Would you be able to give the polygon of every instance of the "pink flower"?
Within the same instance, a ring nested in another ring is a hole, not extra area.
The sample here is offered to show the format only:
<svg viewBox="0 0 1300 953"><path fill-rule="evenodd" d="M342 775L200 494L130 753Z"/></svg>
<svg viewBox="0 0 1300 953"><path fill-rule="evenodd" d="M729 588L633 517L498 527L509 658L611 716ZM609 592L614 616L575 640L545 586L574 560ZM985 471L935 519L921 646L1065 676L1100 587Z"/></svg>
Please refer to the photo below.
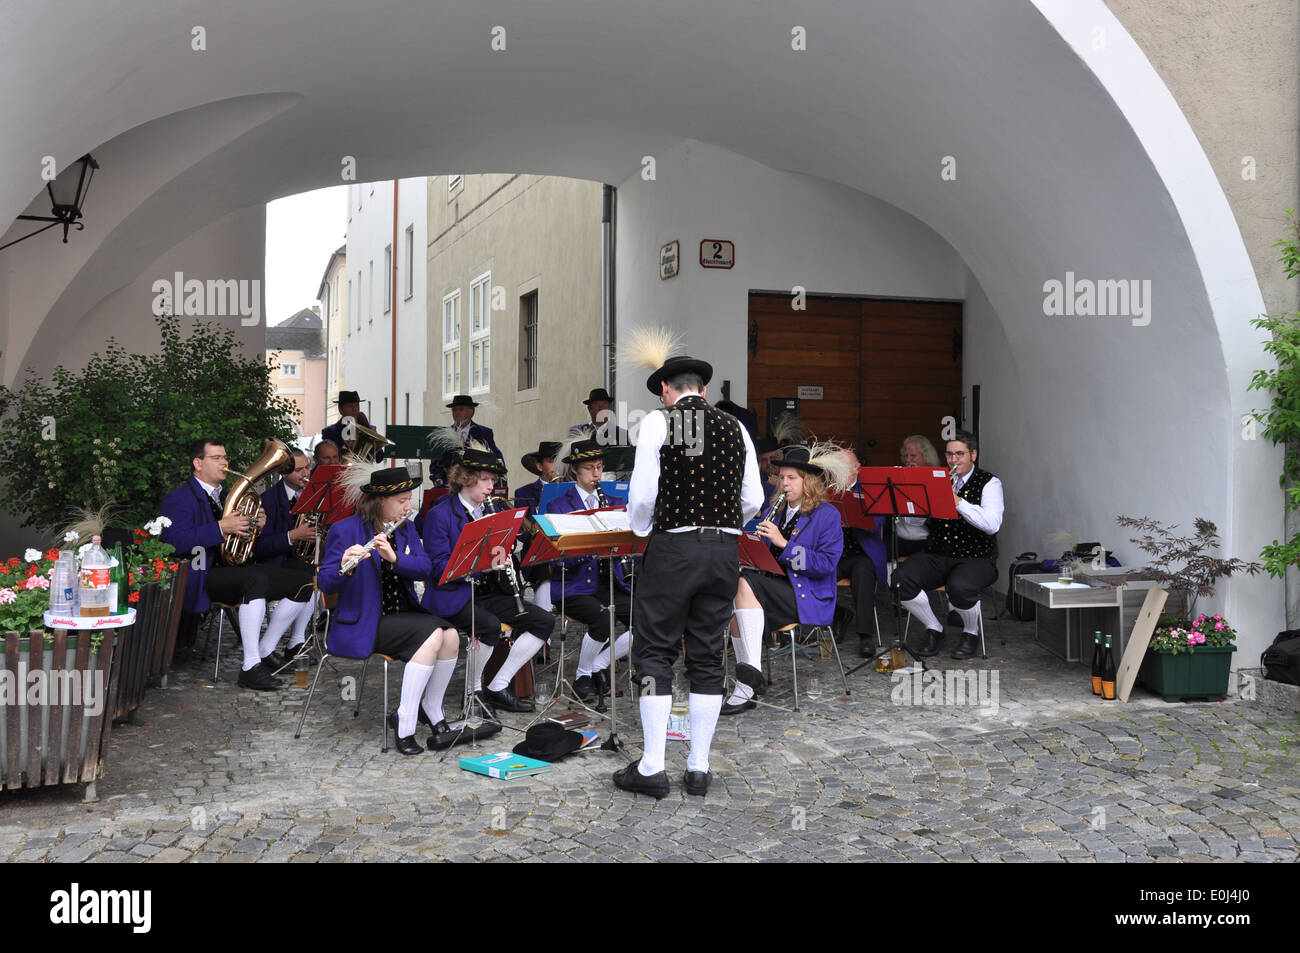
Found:
<svg viewBox="0 0 1300 953"><path fill-rule="evenodd" d="M1222 621L1220 621L1215 623L1215 630L1220 631L1224 629L1224 625Z"/></svg>
<svg viewBox="0 0 1300 953"><path fill-rule="evenodd" d="M36 575L27 578L25 584L25 588L29 590L40 589L48 590L50 583L49 579L44 576Z"/></svg>
<svg viewBox="0 0 1300 953"><path fill-rule="evenodd" d="M17 597L13 589L8 588L0 589L0 604L9 604L15 602Z"/></svg>
<svg viewBox="0 0 1300 953"><path fill-rule="evenodd" d="M1201 619L1199 618L1193 622L1191 626L1193 630L1198 630L1201 622Z"/></svg>
<svg viewBox="0 0 1300 953"><path fill-rule="evenodd" d="M1204 644L1206 640L1204 634L1196 632L1189 635L1187 640L1189 645L1195 645Z"/></svg>
<svg viewBox="0 0 1300 953"><path fill-rule="evenodd" d="M1214 617L1215 620L1221 620L1222 618L1221 614L1215 614Z"/></svg>

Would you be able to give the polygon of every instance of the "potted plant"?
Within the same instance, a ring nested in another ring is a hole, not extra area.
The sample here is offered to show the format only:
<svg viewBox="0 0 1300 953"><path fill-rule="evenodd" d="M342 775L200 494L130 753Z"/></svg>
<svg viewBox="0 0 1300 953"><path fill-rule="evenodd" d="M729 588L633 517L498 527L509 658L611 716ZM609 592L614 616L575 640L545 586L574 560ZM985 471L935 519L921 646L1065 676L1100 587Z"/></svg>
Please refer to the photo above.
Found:
<svg viewBox="0 0 1300 953"><path fill-rule="evenodd" d="M111 708L117 685L117 670L114 664L116 633L44 630L43 617L50 604L49 585L58 550L42 552L29 548L21 559L14 557L0 564L0 714L6 727L0 742L0 789L87 782L87 800L94 800L94 781L103 775L103 757L111 722Z"/></svg>
<svg viewBox="0 0 1300 953"><path fill-rule="evenodd" d="M1141 531L1142 535L1129 540L1152 557L1142 574L1170 591L1176 614L1162 619L1154 633L1140 671L1143 682L1168 701L1196 698L1222 697L1226 694L1236 633L1219 615L1195 614L1198 598L1212 596L1218 581L1240 572L1253 576L1264 568L1258 563L1218 556L1220 541L1215 524L1203 518L1194 519L1195 535L1179 536L1175 525L1167 527L1154 519L1119 516L1118 524Z"/></svg>
<svg viewBox="0 0 1300 953"><path fill-rule="evenodd" d="M1170 617L1163 618L1154 633L1140 671L1143 682L1167 701L1180 701L1192 698L1216 699L1226 696L1233 652L1235 652L1236 631L1218 614L1211 616L1202 613L1189 623Z"/></svg>

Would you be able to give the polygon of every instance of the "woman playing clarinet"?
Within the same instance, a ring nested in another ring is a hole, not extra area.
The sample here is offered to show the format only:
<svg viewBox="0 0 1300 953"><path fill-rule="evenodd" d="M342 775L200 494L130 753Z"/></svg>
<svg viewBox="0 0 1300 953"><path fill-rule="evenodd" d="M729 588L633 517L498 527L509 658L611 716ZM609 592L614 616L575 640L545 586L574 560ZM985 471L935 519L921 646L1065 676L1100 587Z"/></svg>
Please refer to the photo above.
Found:
<svg viewBox="0 0 1300 953"><path fill-rule="evenodd" d="M722 715L732 715L754 708L753 692L761 683L761 641L765 631L778 629L796 622L809 625L828 625L833 618L836 598L836 572L843 548L840 514L826 499L828 485L843 487L850 478L849 462L843 449L829 443L785 447L774 464L779 474L780 493L756 528L785 572L784 576L753 570L743 571L734 604L734 645L737 661L737 679L734 692L722 707Z"/></svg>
<svg viewBox="0 0 1300 953"><path fill-rule="evenodd" d="M379 652L405 662L399 707L387 716L396 738L396 749L404 755L420 754L425 749L413 739L418 720L433 727L427 744L431 751L451 746L456 735L443 716L442 701L456 665L459 644L458 631L443 619L424 610L416 598L412 582L429 578L432 565L408 516L412 493L419 483L404 468L370 470L366 463L353 463L343 475L346 498L355 504L356 514L331 526L319 572L319 589L325 593L339 593L339 603L328 636L329 653L359 659Z"/></svg>

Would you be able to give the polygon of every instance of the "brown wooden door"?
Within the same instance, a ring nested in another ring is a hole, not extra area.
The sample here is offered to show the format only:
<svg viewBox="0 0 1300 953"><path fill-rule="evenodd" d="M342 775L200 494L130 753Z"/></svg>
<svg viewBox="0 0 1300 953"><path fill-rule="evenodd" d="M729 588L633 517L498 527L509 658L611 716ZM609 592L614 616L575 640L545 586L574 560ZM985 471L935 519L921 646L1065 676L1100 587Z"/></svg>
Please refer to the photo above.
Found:
<svg viewBox="0 0 1300 953"><path fill-rule="evenodd" d="M961 303L952 303L808 296L805 311L792 310L790 296L750 294L749 304L748 406L759 416L761 432L767 434L766 414L768 397L796 397L801 386L822 387L822 399L800 401L800 421L806 433L854 445L863 465L897 465L901 439L913 433L924 433L941 449L942 417L961 413Z"/></svg>

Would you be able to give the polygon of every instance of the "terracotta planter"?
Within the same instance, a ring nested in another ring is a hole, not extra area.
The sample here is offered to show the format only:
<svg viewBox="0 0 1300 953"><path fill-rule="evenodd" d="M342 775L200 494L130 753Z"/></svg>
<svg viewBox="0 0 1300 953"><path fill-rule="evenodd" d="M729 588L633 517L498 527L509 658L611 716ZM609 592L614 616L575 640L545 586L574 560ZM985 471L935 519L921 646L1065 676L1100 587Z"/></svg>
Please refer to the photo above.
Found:
<svg viewBox="0 0 1300 953"><path fill-rule="evenodd" d="M0 789L31 788L72 783L87 783L86 800L95 800L95 780L102 778L118 684L115 647L123 633L106 631L98 648L92 648L90 634L57 630L50 636L36 629L26 636L10 631L3 636L4 657L0 666ZM34 684L30 677L40 673Z"/></svg>
<svg viewBox="0 0 1300 953"><path fill-rule="evenodd" d="M1191 652L1181 652L1176 655L1166 650L1147 650L1140 672L1143 683L1169 702L1193 699L1216 700L1226 696L1232 657L1236 645L1222 646L1198 646Z"/></svg>

